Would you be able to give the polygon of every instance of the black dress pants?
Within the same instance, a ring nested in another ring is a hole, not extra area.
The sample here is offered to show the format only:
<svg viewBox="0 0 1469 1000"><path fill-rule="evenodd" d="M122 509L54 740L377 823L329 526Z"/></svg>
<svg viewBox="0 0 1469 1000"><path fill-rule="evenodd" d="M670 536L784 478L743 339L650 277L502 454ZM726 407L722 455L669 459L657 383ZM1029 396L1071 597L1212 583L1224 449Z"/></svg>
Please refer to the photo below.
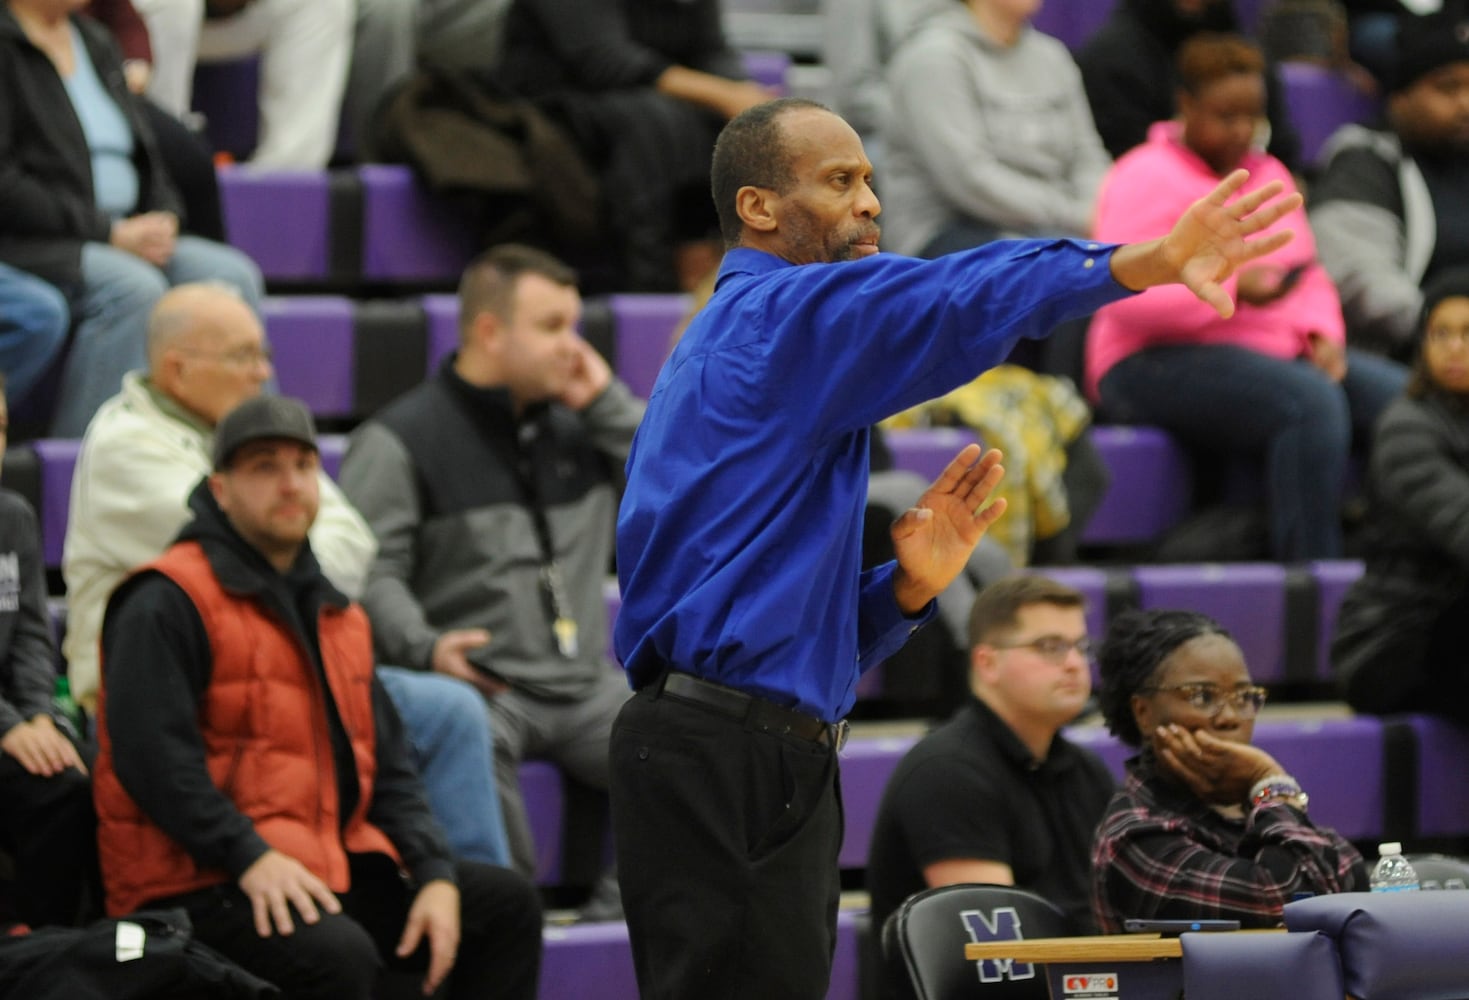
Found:
<svg viewBox="0 0 1469 1000"><path fill-rule="evenodd" d="M838 856L843 829L836 753L828 746L791 737L747 730L744 724L700 706L646 690L627 701L614 725L611 741L611 806L623 900L642 1000L823 1000L829 984L840 886Z"/></svg>
<svg viewBox="0 0 1469 1000"><path fill-rule="evenodd" d="M352 890L341 895L342 913L322 915L317 924L305 924L293 907L294 934L260 937L256 932L249 900L234 883L152 903L150 907L183 906L194 924L194 936L247 970L279 986L288 1000L373 1000L383 969L421 973L427 970L429 952L426 940L407 960L394 955L413 896L413 888L400 878L391 860L379 854L352 857ZM461 901L461 941L450 977L437 995L459 1000L534 1000L540 966L542 915L538 893L529 881L511 870L462 860L455 866Z"/></svg>

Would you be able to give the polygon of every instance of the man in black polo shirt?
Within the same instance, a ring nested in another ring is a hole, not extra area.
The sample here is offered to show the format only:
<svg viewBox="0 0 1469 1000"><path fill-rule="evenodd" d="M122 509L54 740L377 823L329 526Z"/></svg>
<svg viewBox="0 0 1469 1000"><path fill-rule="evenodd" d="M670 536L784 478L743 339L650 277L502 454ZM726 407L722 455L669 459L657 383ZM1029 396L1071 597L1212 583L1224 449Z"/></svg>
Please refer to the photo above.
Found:
<svg viewBox="0 0 1469 1000"><path fill-rule="evenodd" d="M1113 791L1114 780L1095 753L1069 743L1058 731L1079 714L1091 693L1089 647L1081 593L1042 576L1016 576L989 585L976 598L970 620L970 686L975 698L913 747L896 769L885 791L874 830L867 873L874 933L906 897L927 887L969 882L1015 885L1041 895L1061 908L1082 932L1090 931L1089 862L1092 836Z"/></svg>

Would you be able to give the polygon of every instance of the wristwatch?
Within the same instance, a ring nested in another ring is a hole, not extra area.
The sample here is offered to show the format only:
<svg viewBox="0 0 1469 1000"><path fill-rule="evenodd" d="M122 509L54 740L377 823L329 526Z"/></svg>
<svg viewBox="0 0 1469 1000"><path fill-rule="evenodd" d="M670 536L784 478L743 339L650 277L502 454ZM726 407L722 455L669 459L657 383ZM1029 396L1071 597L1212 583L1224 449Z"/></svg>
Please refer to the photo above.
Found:
<svg viewBox="0 0 1469 1000"><path fill-rule="evenodd" d="M1276 802L1283 802L1305 812L1309 802L1309 797L1294 778L1287 775L1273 775L1258 782L1250 789L1249 802L1251 806L1258 807Z"/></svg>

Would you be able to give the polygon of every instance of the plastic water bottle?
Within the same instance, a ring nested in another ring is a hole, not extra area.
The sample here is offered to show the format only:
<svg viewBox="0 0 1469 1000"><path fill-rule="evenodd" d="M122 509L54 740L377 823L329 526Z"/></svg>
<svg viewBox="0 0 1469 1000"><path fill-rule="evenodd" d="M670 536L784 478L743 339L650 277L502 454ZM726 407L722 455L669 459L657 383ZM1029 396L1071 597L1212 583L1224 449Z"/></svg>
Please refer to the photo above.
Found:
<svg viewBox="0 0 1469 1000"><path fill-rule="evenodd" d="M1379 844L1379 858L1371 874L1370 887L1372 892L1387 892L1416 891L1420 889L1419 877L1409 862L1403 855L1401 845L1398 841Z"/></svg>
<svg viewBox="0 0 1469 1000"><path fill-rule="evenodd" d="M82 738L86 731L85 717L80 707L74 699L70 690L69 679L65 676L57 676L53 698L53 705L63 721L63 726L72 730L69 734L76 739Z"/></svg>

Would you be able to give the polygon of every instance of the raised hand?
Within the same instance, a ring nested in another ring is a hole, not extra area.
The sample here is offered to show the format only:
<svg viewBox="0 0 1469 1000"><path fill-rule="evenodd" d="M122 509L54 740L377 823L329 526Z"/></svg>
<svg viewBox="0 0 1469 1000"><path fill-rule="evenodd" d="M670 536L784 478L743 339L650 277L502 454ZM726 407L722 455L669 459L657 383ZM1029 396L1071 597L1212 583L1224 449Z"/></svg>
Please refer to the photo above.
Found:
<svg viewBox="0 0 1469 1000"><path fill-rule="evenodd" d="M975 546L991 524L1003 514L1006 504L1001 498L985 506L1003 476L1002 454L994 449L984 453L976 443L963 449L913 507L908 509L894 522L891 531L898 567L894 586L899 606L908 614L916 613L941 591L964 569Z"/></svg>

